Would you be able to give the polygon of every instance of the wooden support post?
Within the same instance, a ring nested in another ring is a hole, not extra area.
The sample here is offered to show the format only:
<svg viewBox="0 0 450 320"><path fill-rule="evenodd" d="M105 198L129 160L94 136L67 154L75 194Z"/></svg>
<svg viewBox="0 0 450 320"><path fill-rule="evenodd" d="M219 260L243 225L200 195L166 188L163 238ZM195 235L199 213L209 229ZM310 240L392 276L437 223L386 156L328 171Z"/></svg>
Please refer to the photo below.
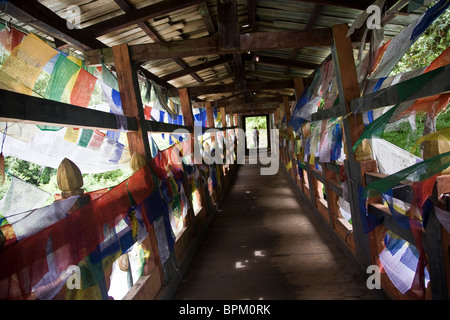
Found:
<svg viewBox="0 0 450 320"><path fill-rule="evenodd" d="M289 122L291 115L290 105L289 101L289 97L285 96L283 97L284 113L284 114L286 118L286 127Z"/></svg>
<svg viewBox="0 0 450 320"><path fill-rule="evenodd" d="M234 121L234 116L233 112L230 112L229 114L230 122L230 126L232 127L236 125Z"/></svg>
<svg viewBox="0 0 450 320"><path fill-rule="evenodd" d="M226 116L226 112L225 107L221 107L220 110L221 118L222 128L223 128L227 127Z"/></svg>
<svg viewBox="0 0 450 320"><path fill-rule="evenodd" d="M194 126L194 119L189 96L188 89L186 88L183 88L179 89L179 98L180 96L181 109L185 125L186 126L191 127L193 130Z"/></svg>
<svg viewBox="0 0 450 320"><path fill-rule="evenodd" d="M207 114L207 125L209 128L213 128L215 127L214 118L213 110L211 104L211 102L207 102L205 103L205 107Z"/></svg>
<svg viewBox="0 0 450 320"><path fill-rule="evenodd" d="M432 209L428 218L424 235L423 236L423 245L427 255L428 261L428 270L430 275L431 291L433 300L448 300L447 284L442 243L441 225L435 213L435 209Z"/></svg>
<svg viewBox="0 0 450 320"><path fill-rule="evenodd" d="M186 126L192 128L191 144L191 148L190 153L191 151L192 156L194 156L194 143L197 143L196 138L194 132L194 124L195 126L194 120L188 89L186 88L181 88L180 90L179 88L179 93L181 108L182 113L185 125Z"/></svg>
<svg viewBox="0 0 450 320"><path fill-rule="evenodd" d="M274 124L276 125L279 121L279 109L276 109L274 113Z"/></svg>
<svg viewBox="0 0 450 320"><path fill-rule="evenodd" d="M298 78L294 78L294 82L295 98L298 101L303 93L304 91L304 82L303 78L297 77Z"/></svg>
<svg viewBox="0 0 450 320"><path fill-rule="evenodd" d="M151 158L151 153L149 144L148 135L140 93L135 63L131 60L127 44L115 46L112 48L122 104L123 110L126 116L137 118L138 130L135 132L128 132L127 136L131 155L138 153L148 164ZM164 273L161 262L159 258L159 252L155 233L153 227L149 232L151 246L154 253L156 262L160 276L161 284L164 284Z"/></svg>
<svg viewBox="0 0 450 320"><path fill-rule="evenodd" d="M211 104L211 102L207 102L205 103L205 107L207 114L207 124L208 128L215 128L214 115L213 110ZM211 134L211 143L215 141L215 134Z"/></svg>
<svg viewBox="0 0 450 320"><path fill-rule="evenodd" d="M146 121L144 115L144 111L140 94L140 90L138 82L137 73L135 64L131 59L127 44L115 46L112 48L117 76L124 115L137 118L138 130L135 132L128 132L127 134L130 152L132 154L136 152L143 156L147 163L150 161L151 157Z"/></svg>
<svg viewBox="0 0 450 320"><path fill-rule="evenodd" d="M355 250L357 259L364 270L371 264L371 258L369 238L364 232L360 211L358 188L363 185L363 178L361 174L361 168L359 163L355 161L352 149L353 144L357 141L364 127L361 114L356 114L348 117L343 120L347 157L345 164L353 229L355 240ZM350 112L349 101L358 98L360 94L352 46L351 39L346 37L349 25L346 24L332 26L333 39L332 54L336 72L340 103L339 108L344 108L347 114Z"/></svg>
<svg viewBox="0 0 450 320"><path fill-rule="evenodd" d="M333 38L334 42L333 59L335 66L336 74L338 78L338 86L340 105L341 108L345 108L345 114L350 113L349 101L356 99L360 97L360 93L352 47L351 39L346 37L348 26L346 24L332 26ZM352 147L359 138L364 128L364 126L361 113L357 113L347 117L344 121L344 127L345 139L347 147L347 151L348 159L353 159Z"/></svg>

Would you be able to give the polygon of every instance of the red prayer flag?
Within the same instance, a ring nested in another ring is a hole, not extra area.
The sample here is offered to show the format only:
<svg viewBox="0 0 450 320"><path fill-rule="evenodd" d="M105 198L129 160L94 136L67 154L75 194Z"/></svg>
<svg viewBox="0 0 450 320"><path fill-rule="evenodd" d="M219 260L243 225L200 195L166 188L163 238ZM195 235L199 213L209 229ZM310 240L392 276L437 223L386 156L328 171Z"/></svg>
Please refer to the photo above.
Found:
<svg viewBox="0 0 450 320"><path fill-rule="evenodd" d="M88 107L92 95L96 84L97 78L85 70L81 69L78 75L71 93L70 100L71 104L83 107Z"/></svg>

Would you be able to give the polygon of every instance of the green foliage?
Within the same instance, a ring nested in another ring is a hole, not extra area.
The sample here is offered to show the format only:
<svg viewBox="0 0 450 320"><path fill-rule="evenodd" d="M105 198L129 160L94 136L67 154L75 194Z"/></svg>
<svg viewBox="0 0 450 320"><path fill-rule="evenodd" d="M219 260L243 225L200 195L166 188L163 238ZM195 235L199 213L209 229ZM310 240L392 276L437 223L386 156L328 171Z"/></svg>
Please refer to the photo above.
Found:
<svg viewBox="0 0 450 320"><path fill-rule="evenodd" d="M258 116L254 117L247 117L246 120L246 125L247 131L256 127L258 129L267 129L267 125L266 116Z"/></svg>
<svg viewBox="0 0 450 320"><path fill-rule="evenodd" d="M89 174L84 174L83 177L84 184L83 188L85 192L89 192L101 189L115 186L125 180L132 175L132 170L128 168L123 168L125 169L120 169L103 173Z"/></svg>
<svg viewBox="0 0 450 320"><path fill-rule="evenodd" d="M5 166L11 174L21 179L22 180L38 186L42 184L49 184L52 175L56 175L56 170L51 168L46 167L12 157L5 157Z"/></svg>
<svg viewBox="0 0 450 320"><path fill-rule="evenodd" d="M433 23L412 46L405 54L400 62L396 65L391 74L394 75L412 70L426 67L442 53L450 44L450 10L446 10L441 16L436 19Z"/></svg>
<svg viewBox="0 0 450 320"><path fill-rule="evenodd" d="M407 72L412 70L426 67L440 55L444 51L450 46L450 14L450 10L446 10L441 16L436 19L433 23L405 54L402 59L393 70L391 75ZM403 149L410 152L414 151L415 155L421 157L419 147L414 150L411 149L415 143L423 134L424 125L426 116L423 114L416 114L416 124L417 130L413 130L407 121L400 124L397 130L385 132L383 138ZM436 119L436 130L440 130L450 126L450 112L444 110Z"/></svg>
<svg viewBox="0 0 450 320"><path fill-rule="evenodd" d="M13 157L5 157L5 167L9 173L52 194L56 194L62 192L58 189L56 179L57 169L42 166ZM103 173L91 174L84 174L83 179L84 183L83 188L85 192L89 192L110 187L114 187L132 175L131 169L126 168L116 170ZM9 188L11 179L7 174L4 186L0 186L0 199L2 198Z"/></svg>

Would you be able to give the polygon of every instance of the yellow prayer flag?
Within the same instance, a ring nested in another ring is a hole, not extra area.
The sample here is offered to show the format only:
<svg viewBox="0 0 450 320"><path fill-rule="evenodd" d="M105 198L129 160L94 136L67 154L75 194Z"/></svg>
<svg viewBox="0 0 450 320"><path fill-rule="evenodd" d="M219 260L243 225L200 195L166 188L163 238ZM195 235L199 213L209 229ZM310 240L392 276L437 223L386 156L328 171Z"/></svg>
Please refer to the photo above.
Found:
<svg viewBox="0 0 450 320"><path fill-rule="evenodd" d="M70 142L75 143L78 141L79 133L80 135L80 130L77 128L68 128L67 127L66 132L64 136L64 139Z"/></svg>
<svg viewBox="0 0 450 320"><path fill-rule="evenodd" d="M285 168L286 166L286 170L290 170L292 167L292 161L291 161L287 164L286 164Z"/></svg>
<svg viewBox="0 0 450 320"><path fill-rule="evenodd" d="M6 59L0 72L0 88L7 90L29 95L33 94L34 85L40 73L49 60L58 53L57 51L48 45L33 34L30 34L13 50L10 56Z"/></svg>
<svg viewBox="0 0 450 320"><path fill-rule="evenodd" d="M79 66L82 67L82 60L79 59L69 55L68 54L67 58Z"/></svg>
<svg viewBox="0 0 450 320"><path fill-rule="evenodd" d="M450 127L429 134L422 137L417 140L415 144L412 148L412 152L414 153L421 143L428 141L445 141L450 143Z"/></svg>

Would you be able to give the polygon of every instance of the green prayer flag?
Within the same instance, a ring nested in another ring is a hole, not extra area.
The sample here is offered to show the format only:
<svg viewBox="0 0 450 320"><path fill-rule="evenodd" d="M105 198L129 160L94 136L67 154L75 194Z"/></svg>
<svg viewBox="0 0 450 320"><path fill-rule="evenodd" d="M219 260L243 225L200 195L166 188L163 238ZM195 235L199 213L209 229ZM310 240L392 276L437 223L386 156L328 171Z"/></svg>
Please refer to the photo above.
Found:
<svg viewBox="0 0 450 320"><path fill-rule="evenodd" d="M78 143L78 147L79 146L86 148L90 141L94 131L90 129L82 129L81 136Z"/></svg>
<svg viewBox="0 0 450 320"><path fill-rule="evenodd" d="M102 65L102 80L105 84L119 92L118 80L117 79L109 69L103 64Z"/></svg>
<svg viewBox="0 0 450 320"><path fill-rule="evenodd" d="M78 65L67 58L63 54L59 54L59 56L56 62L44 96L44 98L56 101L61 101L62 96L66 87L73 76L81 69Z"/></svg>

